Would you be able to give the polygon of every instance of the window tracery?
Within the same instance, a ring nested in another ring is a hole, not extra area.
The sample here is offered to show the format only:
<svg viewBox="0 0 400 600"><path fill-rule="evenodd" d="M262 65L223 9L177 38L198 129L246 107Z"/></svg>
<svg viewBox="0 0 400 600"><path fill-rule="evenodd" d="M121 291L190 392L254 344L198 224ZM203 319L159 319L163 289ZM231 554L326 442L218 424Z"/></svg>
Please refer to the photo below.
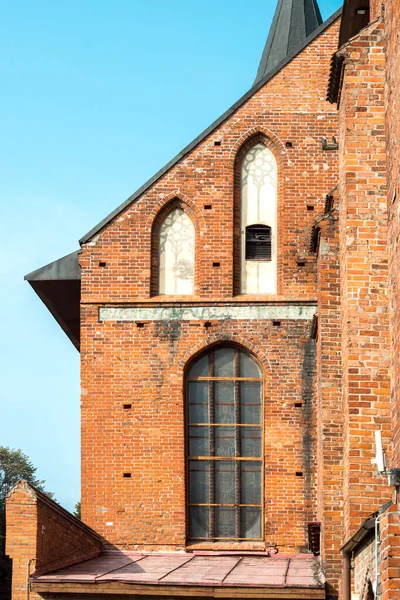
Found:
<svg viewBox="0 0 400 600"><path fill-rule="evenodd" d="M277 166L275 158L271 151L262 143L258 142L248 150L242 161L241 168L241 251L241 293L250 294L276 293L277 283L277 187ZM266 250L257 256L249 255L248 245L249 229L269 226L270 236L268 242L268 256Z"/></svg>
<svg viewBox="0 0 400 600"><path fill-rule="evenodd" d="M176 208L167 215L162 224L159 231L159 294L166 295L193 295L194 287L195 245L195 230L192 221L182 208Z"/></svg>

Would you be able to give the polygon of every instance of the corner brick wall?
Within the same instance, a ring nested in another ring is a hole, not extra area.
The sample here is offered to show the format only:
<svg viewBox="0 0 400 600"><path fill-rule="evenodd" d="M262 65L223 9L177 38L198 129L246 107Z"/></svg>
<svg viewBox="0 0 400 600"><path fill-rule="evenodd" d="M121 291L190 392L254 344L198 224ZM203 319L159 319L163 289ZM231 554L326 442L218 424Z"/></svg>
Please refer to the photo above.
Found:
<svg viewBox="0 0 400 600"><path fill-rule="evenodd" d="M124 549L183 549L186 542L185 485L184 370L191 357L212 343L235 342L252 352L265 368L265 538L262 543L214 544L206 547L234 549L276 547L281 551L294 551L307 548L307 523L316 519L316 414L314 398L315 343L309 340L311 321L283 320L278 328L269 320L241 320L213 321L207 330L202 321L153 321L140 328L134 323L113 321L99 322L98 311L103 306L161 307L165 306L246 305L257 303L316 303L316 261L309 251L309 237L316 214L322 213L326 193L337 184L337 152L323 152L320 140L337 135L337 111L324 100L331 56L337 46L338 28L337 20L277 75L242 105L236 112L82 248L81 348L82 366L82 513L85 521L103 536L109 545ZM235 158L243 144L261 134L278 160L278 295L263 296L234 296L234 206ZM177 196L187 206L196 223L196 253L195 297L165 297L151 295L151 230L159 211ZM123 408L124 402L133 404L129 412ZM286 148L286 141L292 142L293 148Z"/></svg>
<svg viewBox="0 0 400 600"><path fill-rule="evenodd" d="M7 533L6 540L6 553L12 560L13 571L12 576L12 594L13 600L26 600L28 569L29 562L29 572L38 575L92 558L98 555L101 550L101 542L98 536L83 523L74 517L53 501L24 482L20 482L11 492L6 501Z"/></svg>
<svg viewBox="0 0 400 600"><path fill-rule="evenodd" d="M385 58L383 22L379 21L370 25L344 47L345 72L339 112L340 130L340 253L341 275L343 402L345 419L344 438L344 533L345 541L357 530L364 519L388 500L390 494L385 481L375 475L371 460L375 456L374 430L382 429L384 447L390 450L391 440L390 397L390 349L389 344L387 222L384 101Z"/></svg>
<svg viewBox="0 0 400 600"><path fill-rule="evenodd" d="M356 596L359 600L363 600L368 597L368 593L371 583L375 581L376 577L376 566L375 543L375 534L373 529L371 532L359 546L356 550L354 556L354 591Z"/></svg>
<svg viewBox="0 0 400 600"><path fill-rule="evenodd" d="M384 4L383 0L370 0L370 21L372 21L380 17L384 6Z"/></svg>
<svg viewBox="0 0 400 600"><path fill-rule="evenodd" d="M392 342L391 351L392 373L393 454L393 467L400 468L400 302L400 205L400 4L399 0L388 0L386 4L385 29L386 35L386 126L387 160L389 227L389 257L391 300L391 322Z"/></svg>
<svg viewBox="0 0 400 600"><path fill-rule="evenodd" d="M380 522L380 554L381 576L381 600L397 600L400 596L400 506L396 504L391 506L384 514Z"/></svg>
<svg viewBox="0 0 400 600"><path fill-rule="evenodd" d="M340 295L339 232L337 197L334 198L335 206L329 214L319 221L320 239L318 254L318 324L317 381L318 455L317 459L318 477L318 519L321 523L321 554L326 571L328 595L337 595L339 579L341 575L341 561L340 548L342 540L343 500L343 414L341 388L341 328Z"/></svg>

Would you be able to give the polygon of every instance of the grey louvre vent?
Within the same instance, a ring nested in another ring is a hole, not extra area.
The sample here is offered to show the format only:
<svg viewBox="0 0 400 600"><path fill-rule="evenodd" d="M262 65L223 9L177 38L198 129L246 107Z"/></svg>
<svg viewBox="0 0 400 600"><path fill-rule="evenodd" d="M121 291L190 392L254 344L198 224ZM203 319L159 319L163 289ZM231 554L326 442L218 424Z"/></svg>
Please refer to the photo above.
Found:
<svg viewBox="0 0 400 600"><path fill-rule="evenodd" d="M272 258L272 236L271 227L264 225L252 225L247 227L246 228L246 260L251 260L270 261Z"/></svg>

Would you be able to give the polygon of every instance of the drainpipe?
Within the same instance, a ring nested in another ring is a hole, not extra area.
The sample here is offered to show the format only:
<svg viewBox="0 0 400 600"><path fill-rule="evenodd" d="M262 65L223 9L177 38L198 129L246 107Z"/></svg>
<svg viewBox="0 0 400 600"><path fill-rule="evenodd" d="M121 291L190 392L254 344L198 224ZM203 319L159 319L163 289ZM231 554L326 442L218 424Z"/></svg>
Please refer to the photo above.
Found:
<svg viewBox="0 0 400 600"><path fill-rule="evenodd" d="M380 514L375 520L375 581L373 585L373 589L376 599L380 598L380 593L378 593L380 590L380 533L379 528L381 516L382 518L384 514Z"/></svg>
<svg viewBox="0 0 400 600"><path fill-rule="evenodd" d="M342 551L342 594L343 600L351 600L351 562L352 550L348 551L344 548Z"/></svg>
<svg viewBox="0 0 400 600"><path fill-rule="evenodd" d="M341 549L343 570L342 573L342 588L343 600L351 600L351 560L354 550L365 538L373 533L375 538L375 558L376 564L378 567L379 557L378 525L381 517L392 504L392 502L389 502L381 507L377 512L372 514L362 525L358 531L353 535Z"/></svg>

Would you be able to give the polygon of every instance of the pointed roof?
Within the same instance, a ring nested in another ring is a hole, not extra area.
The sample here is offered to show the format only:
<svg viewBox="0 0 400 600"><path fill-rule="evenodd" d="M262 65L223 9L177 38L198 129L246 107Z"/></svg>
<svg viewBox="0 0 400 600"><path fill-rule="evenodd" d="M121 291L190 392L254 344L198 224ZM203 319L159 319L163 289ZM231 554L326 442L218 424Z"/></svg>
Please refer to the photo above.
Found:
<svg viewBox="0 0 400 600"><path fill-rule="evenodd" d="M79 351L80 331L79 323L80 307L80 270L78 260L79 250L27 275L25 277L77 348ZM80 239L80 246L91 240L126 208L138 199L154 184L229 118L250 98L267 83L342 15L341 7L328 19L310 33L292 53L287 55L279 64L262 77L233 105L135 192Z"/></svg>
<svg viewBox="0 0 400 600"><path fill-rule="evenodd" d="M288 56L292 54L297 48L303 44L307 37L313 33L322 23L322 19L317 0L278 0L278 4L257 73L255 84L264 77Z"/></svg>
<svg viewBox="0 0 400 600"><path fill-rule="evenodd" d="M120 205L82 237L79 241L80 245L88 242L93 236L97 234L127 207L144 193L157 181L179 162L218 127L230 117L250 98L288 64L342 15L342 7L335 12L328 19L313 30L307 37L302 39L300 43L290 54L286 55L282 61L271 70L265 74L261 74L246 93L234 104L170 161L124 202ZM315 5L317 0L309 0ZM302 2L308 4L308 0L302 0ZM299 0L293 0L295 4Z"/></svg>

